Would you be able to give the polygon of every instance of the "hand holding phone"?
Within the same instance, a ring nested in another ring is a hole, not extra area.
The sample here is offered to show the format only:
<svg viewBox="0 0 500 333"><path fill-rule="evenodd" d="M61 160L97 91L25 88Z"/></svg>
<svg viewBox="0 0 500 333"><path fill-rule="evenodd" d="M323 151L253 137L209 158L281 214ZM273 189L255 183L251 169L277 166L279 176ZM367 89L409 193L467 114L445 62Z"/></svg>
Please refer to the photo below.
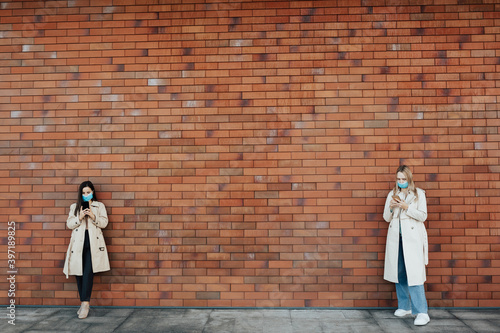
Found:
<svg viewBox="0 0 500 333"><path fill-rule="evenodd" d="M392 200L394 202L391 202L390 208L398 207L405 210L409 208L408 204L398 196L397 195L393 195Z"/></svg>
<svg viewBox="0 0 500 333"><path fill-rule="evenodd" d="M90 204L91 203L83 201L85 202L82 202L81 211L81 215L80 220L82 220L85 216L89 216L94 222L96 220L96 216L94 214L90 209Z"/></svg>
<svg viewBox="0 0 500 333"><path fill-rule="evenodd" d="M390 203L390 207L391 211L392 209L400 207L401 201L401 200L398 195L393 195Z"/></svg>

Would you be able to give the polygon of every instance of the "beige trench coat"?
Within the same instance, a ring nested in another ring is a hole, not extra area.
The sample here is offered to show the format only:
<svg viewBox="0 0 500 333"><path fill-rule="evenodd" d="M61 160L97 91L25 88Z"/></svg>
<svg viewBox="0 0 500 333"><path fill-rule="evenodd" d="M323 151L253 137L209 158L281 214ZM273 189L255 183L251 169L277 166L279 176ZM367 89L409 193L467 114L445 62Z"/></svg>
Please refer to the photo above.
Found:
<svg viewBox="0 0 500 333"><path fill-rule="evenodd" d="M108 224L108 218L105 205L99 202L95 201L91 203L90 208L96 218L94 222L89 216L80 221L79 217L74 215L75 203L71 205L67 221L68 228L73 230L67 252L63 271L67 278L69 274L81 276L83 274L82 263L82 257L86 226L88 223L88 228L91 252L92 268L94 273L102 272L110 270L109 258L102 231Z"/></svg>
<svg viewBox="0 0 500 333"><path fill-rule="evenodd" d="M409 193L405 201L409 206L408 210L402 210L395 208L391 214L390 203L393 195L393 191L390 192L386 200L383 216L385 221L390 223L387 234L384 271L384 279L394 283L398 283L399 228L399 215L401 219L401 231L403 243L403 251L408 282L408 286L423 285L426 280L426 274L425 267L428 263L428 243L427 234L424 223L427 218L427 208L425 191L417 187L418 201L413 193Z"/></svg>

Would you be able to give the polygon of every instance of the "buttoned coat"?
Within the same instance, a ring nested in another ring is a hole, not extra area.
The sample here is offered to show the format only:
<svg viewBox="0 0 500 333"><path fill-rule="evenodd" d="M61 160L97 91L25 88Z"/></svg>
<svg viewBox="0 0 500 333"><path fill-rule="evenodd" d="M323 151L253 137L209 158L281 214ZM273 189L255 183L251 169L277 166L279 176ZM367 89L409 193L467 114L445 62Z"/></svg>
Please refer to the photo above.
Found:
<svg viewBox="0 0 500 333"><path fill-rule="evenodd" d="M80 212L75 217L74 212L77 203L71 205L67 221L67 227L73 230L71 236L70 242L67 251L63 272L68 279L68 275L83 275L82 261L85 232L88 223L88 229L90 244L92 264L92 269L94 273L102 272L110 270L109 260L102 229L106 227L108 223L108 218L105 206L102 202L93 201L90 205L90 209L95 216L95 222L88 216L80 220L79 216Z"/></svg>
<svg viewBox="0 0 500 333"><path fill-rule="evenodd" d="M418 199L411 191L404 200L409 206L407 210L396 208L395 207L391 213L390 204L393 194L393 190L388 194L385 205L383 216L384 220L389 223L386 244L384 272L384 279L394 283L398 283L398 262L399 248L400 226L399 220L401 220L401 232L408 284L410 286L423 285L426 280L426 274L425 267L428 263L428 242L426 229L424 223L427 218L427 208L425 192L424 190L417 188ZM403 200L403 195L399 191L398 196Z"/></svg>

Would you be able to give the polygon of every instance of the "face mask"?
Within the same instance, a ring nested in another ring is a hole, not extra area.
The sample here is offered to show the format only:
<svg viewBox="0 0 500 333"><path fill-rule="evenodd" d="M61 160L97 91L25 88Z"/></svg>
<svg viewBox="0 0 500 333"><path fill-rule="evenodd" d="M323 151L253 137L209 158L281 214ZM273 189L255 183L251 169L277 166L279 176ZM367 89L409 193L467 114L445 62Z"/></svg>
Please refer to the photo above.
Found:
<svg viewBox="0 0 500 333"><path fill-rule="evenodd" d="M404 182L406 183L398 183L398 185L401 189L405 189L409 186L408 182Z"/></svg>
<svg viewBox="0 0 500 333"><path fill-rule="evenodd" d="M82 195L83 200L86 202L90 201L90 199L91 201L93 197L93 193L88 194L90 195Z"/></svg>

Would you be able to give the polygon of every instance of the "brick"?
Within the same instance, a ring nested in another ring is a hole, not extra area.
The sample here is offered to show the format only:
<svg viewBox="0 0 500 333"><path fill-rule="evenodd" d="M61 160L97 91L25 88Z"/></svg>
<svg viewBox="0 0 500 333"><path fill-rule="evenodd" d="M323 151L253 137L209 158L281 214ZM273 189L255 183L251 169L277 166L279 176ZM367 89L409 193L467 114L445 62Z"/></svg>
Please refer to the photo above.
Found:
<svg viewBox="0 0 500 333"><path fill-rule="evenodd" d="M498 306L498 203L498 87L498 28L492 23L497 16L492 5L394 6L382 2L369 10L346 1L317 5L311 22L303 22L312 9L304 3L234 3L214 16L205 6L184 2L159 6L131 6L126 12L102 13L101 7L84 4L77 8L59 8L60 12L45 18L43 36L24 29L41 8L21 2L0 21L5 52L0 55L0 107L4 111L0 128L0 169L3 217L18 220L19 249L24 263L18 298L20 304L76 305L76 287L59 276L69 234L63 222L78 182L89 178L99 185L99 198L107 205L111 224L104 230L114 269L95 278L101 306L395 306L393 287L382 280L386 224L381 219L383 199L392 186L394 169L403 162L412 166L417 184L427 190L430 257L427 297L431 306ZM57 261L43 254L57 253ZM43 283L43 293L36 289L36 283Z"/></svg>

